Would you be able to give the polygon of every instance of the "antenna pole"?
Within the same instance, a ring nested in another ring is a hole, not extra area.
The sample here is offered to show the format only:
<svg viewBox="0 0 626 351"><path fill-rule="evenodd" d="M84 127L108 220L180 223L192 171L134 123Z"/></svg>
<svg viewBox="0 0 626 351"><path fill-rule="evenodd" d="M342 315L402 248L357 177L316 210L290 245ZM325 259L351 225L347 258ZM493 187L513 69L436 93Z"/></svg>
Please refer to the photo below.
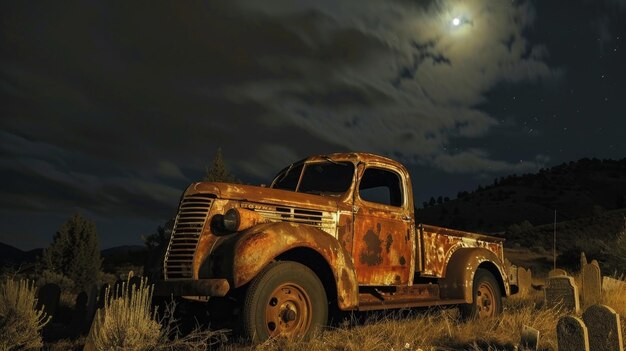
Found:
<svg viewBox="0 0 626 351"><path fill-rule="evenodd" d="M553 240L553 269L556 269L556 208L554 211L554 221Z"/></svg>

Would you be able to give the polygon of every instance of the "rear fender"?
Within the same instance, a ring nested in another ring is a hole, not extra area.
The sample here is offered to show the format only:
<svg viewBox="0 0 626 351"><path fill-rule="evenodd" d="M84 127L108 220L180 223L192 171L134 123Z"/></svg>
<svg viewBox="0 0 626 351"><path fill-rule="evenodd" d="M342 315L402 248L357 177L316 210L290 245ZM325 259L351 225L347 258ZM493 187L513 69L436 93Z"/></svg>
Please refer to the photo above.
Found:
<svg viewBox="0 0 626 351"><path fill-rule="evenodd" d="M445 277L439 280L441 297L445 299L463 299L468 303L473 303L473 282L475 273L478 268L484 268L490 271L500 286L503 296L510 296L510 289L508 281L508 276L504 270L504 266L500 259L491 251L483 248L461 248L454 252L449 261L446 267Z"/></svg>
<svg viewBox="0 0 626 351"><path fill-rule="evenodd" d="M337 290L337 300L340 310L355 309L358 305L358 288L355 271L351 257L333 236L315 227L283 222L273 223L261 224L249 229L223 238L223 242L219 243L212 254L213 273L217 276L226 277L232 287L237 288L247 284L265 267L277 257L283 253L296 248L309 248L320 254L324 259L333 273Z"/></svg>

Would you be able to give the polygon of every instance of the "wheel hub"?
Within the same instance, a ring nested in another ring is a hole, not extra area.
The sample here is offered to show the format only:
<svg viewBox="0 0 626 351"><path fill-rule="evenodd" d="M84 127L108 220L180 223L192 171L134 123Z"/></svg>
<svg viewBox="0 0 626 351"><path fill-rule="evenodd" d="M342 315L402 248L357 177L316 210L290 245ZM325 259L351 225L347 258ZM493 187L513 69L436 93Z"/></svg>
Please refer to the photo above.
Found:
<svg viewBox="0 0 626 351"><path fill-rule="evenodd" d="M476 304L479 318L486 318L491 317L495 315L495 311L492 307L495 296L493 289L491 285L486 283L481 283L477 289Z"/></svg>
<svg viewBox="0 0 626 351"><path fill-rule="evenodd" d="M298 285L293 283L284 283L277 287L271 294L268 302L266 306L266 311L265 315L267 330L271 337L281 336L292 337L298 335L304 335L309 329L311 325L312 315L312 306L310 298L304 289Z"/></svg>
<svg viewBox="0 0 626 351"><path fill-rule="evenodd" d="M296 320L297 314L296 316L296 312L290 309L286 309L283 313L282 316L284 322L288 322Z"/></svg>

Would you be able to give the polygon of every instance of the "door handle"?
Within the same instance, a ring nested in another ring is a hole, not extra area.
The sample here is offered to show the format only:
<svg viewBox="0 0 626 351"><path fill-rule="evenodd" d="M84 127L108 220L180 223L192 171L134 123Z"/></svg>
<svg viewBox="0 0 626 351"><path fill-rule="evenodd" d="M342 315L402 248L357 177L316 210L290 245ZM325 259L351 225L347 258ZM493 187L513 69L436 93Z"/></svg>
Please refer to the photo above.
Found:
<svg viewBox="0 0 626 351"><path fill-rule="evenodd" d="M412 219L411 216L407 215L404 215L400 218L403 220L408 221Z"/></svg>

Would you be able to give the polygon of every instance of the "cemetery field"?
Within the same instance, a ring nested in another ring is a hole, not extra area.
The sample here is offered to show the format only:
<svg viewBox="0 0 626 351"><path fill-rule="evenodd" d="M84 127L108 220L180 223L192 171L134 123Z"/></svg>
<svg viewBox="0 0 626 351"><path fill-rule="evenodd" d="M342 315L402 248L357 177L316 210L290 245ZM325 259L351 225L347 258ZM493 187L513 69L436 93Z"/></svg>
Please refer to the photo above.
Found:
<svg viewBox="0 0 626 351"><path fill-rule="evenodd" d="M579 313L571 313L559 308L548 308L544 302L544 291L539 289L532 289L524 296L515 295L504 300L502 316L493 319L464 322L459 320L458 312L455 308L443 309L423 309L400 311L388 313L363 313L344 316L344 320L322 332L310 341L269 341L254 347L238 342L227 332L215 332L212 340L223 340L212 345L211 350L337 350L354 351L377 350L513 350L520 342L521 332L525 325L540 331L539 350L557 350L557 332L556 327L561 316L572 315L582 318L582 314L588 306L582 301ZM603 291L600 302L613 308L621 317L622 334L626 336L626 322L622 316L626 316L626 295L621 288L609 291ZM82 336L77 339L70 338L46 343L45 349L54 350L82 349L86 339ZM580 282L580 277L574 277L576 282ZM534 280L534 287L540 285ZM196 349L183 347L179 349Z"/></svg>
<svg viewBox="0 0 626 351"><path fill-rule="evenodd" d="M221 346L225 350L343 350L349 351L386 350L511 350L520 343L521 332L524 325L537 329L540 333L539 350L557 350L557 341L556 328L559 318L570 314L557 308L550 309L543 306L543 291L533 290L528 296L505 299L503 313L499 318L469 322L459 322L457 312L453 309L408 311L389 315L371 314L364 323L350 326L346 325L325 331L313 340L306 342L287 343L278 341L269 341L254 348L233 344ZM625 335L626 295L623 291L616 290L603 294L602 302L610 306L622 316L622 334ZM583 303L581 310L585 308Z"/></svg>

